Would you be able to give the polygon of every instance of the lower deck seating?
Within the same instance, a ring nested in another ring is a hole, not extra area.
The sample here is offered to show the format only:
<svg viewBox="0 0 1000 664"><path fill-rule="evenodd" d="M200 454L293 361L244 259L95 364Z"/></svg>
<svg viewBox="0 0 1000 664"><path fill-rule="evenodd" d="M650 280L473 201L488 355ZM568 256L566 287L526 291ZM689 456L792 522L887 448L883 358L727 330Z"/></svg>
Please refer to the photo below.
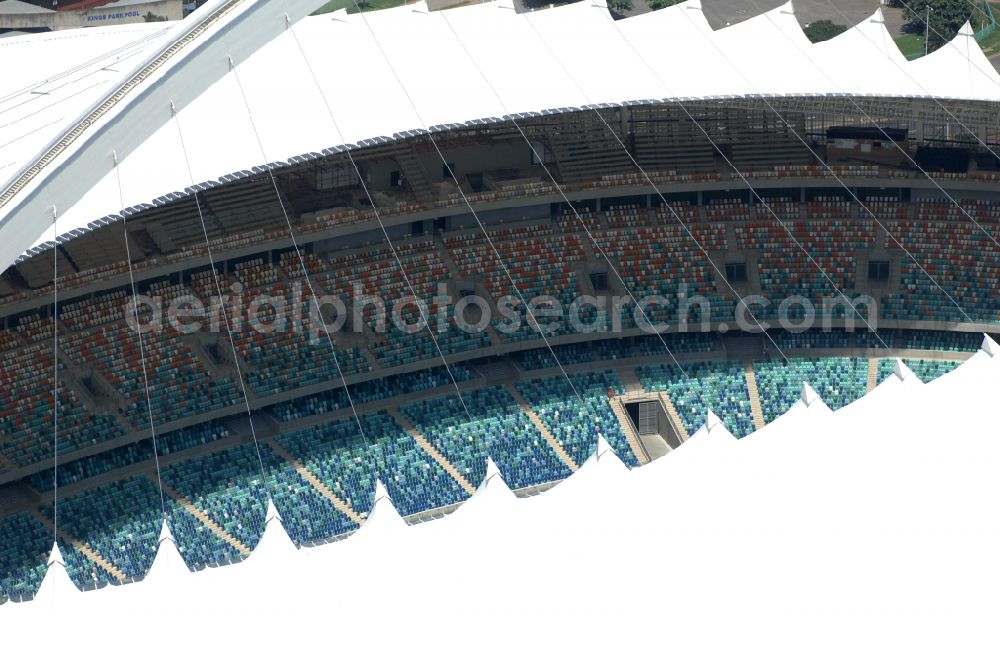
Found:
<svg viewBox="0 0 1000 664"><path fill-rule="evenodd" d="M355 520L334 506L264 440L258 449L229 433L236 421L208 423L157 436L164 481L251 549L261 536L267 496L274 498L290 536L301 544L338 536L357 528ZM297 421L347 404L333 395L327 406L317 407L322 398L270 412L286 428L275 440L363 519L370 510L377 477L383 479L399 512L408 515L461 502L468 493L385 410L360 416L364 438L352 416L320 424ZM90 546L128 576L142 576L153 559L162 514L156 481L146 475L152 455L151 440L139 442L61 465L59 523L64 532ZM400 409L473 486L484 475L486 455L491 455L514 489L565 478L570 471L504 386L472 389L465 385L462 392L473 422L455 395L418 400ZM623 391L614 371L569 372L582 404L563 375L523 376L515 387L574 461L581 464L595 448L598 433L603 433L627 466L638 464L608 404L608 396ZM710 408L737 437L754 431L742 364L735 362L685 362L682 369L661 359L658 364L640 365L635 370L644 390L668 392L689 434L700 428ZM765 420L772 421L798 400L802 382L808 382L831 408L838 408L865 394L868 359L839 357L755 363ZM24 512L0 520L0 594L15 596L33 593L43 576L53 533L37 516ZM183 558L192 567L221 564L241 558L239 552L167 495L163 504ZM352 393L362 405L451 383L442 367L373 381L352 387ZM568 347L575 358L612 360L654 356L663 348L655 336ZM893 345L970 350L982 336L958 332L889 332ZM64 541L63 552L72 580L84 588L113 582L110 574ZM782 336L778 344L786 348L848 348L866 333ZM953 369L958 362L913 360L906 362L922 380L929 381ZM41 513L51 520L52 470L28 477L28 483L43 495ZM720 349L719 337L690 335L678 345L696 352ZM115 481L82 491L74 491L72 484L106 474ZM452 370L463 383L476 375L472 365L454 365ZM879 361L880 381L892 372L892 360ZM192 448L215 442L219 443L209 455ZM522 366L534 362L528 352L518 356Z"/></svg>
<svg viewBox="0 0 1000 664"><path fill-rule="evenodd" d="M46 572L46 561L53 543L53 533L36 518L28 513L18 513L0 520L0 597L16 597L35 593Z"/></svg>
<svg viewBox="0 0 1000 664"><path fill-rule="evenodd" d="M162 469L161 473L164 481L208 515L229 533L249 547L255 546L263 531L265 511L267 500L266 477L262 475L254 443L224 450L201 458L181 462ZM265 446L260 444L262 454Z"/></svg>
<svg viewBox="0 0 1000 664"><path fill-rule="evenodd" d="M197 569L209 566L216 566L240 559L240 553L172 499L166 498L167 519L178 550L189 567Z"/></svg>
<svg viewBox="0 0 1000 664"><path fill-rule="evenodd" d="M907 359L904 364L923 382L929 382L952 371L959 366L960 362L950 361L928 360L913 360ZM878 365L878 382L880 383L894 373L895 359L881 359Z"/></svg>
<svg viewBox="0 0 1000 664"><path fill-rule="evenodd" d="M381 477L398 511L406 515L455 503L464 499L465 495L460 486L400 428L385 412L360 417L364 436L359 432L357 422L352 418L309 428L280 436L277 441L300 461L356 512L363 517L371 510L376 478ZM330 534L340 534L354 527L351 522L343 522Z"/></svg>
<svg viewBox="0 0 1000 664"><path fill-rule="evenodd" d="M734 261L733 275L746 274L743 290L768 296L773 305L756 312L769 317L784 296L796 293L813 301L836 290L802 248L851 296L860 288L880 294L880 320L964 320L962 313L932 281L939 282L974 320L1000 321L998 250L991 238L1000 236L994 200L964 201L961 206L974 212L982 229L943 201L919 200L902 215L895 212L884 223L930 277L842 196L808 193L804 207L788 192L768 197L780 207L790 234L759 208L748 208L742 194L732 193L710 205L679 204L687 230L665 208L645 208L637 201L600 203L604 212L586 212L591 239L573 216L553 211L554 218L521 223L491 223L489 234L511 275L507 277L482 231L444 230L443 245L426 234L403 241L394 247L418 296L472 289L496 299L514 294L554 296L564 306L581 294L623 295L623 284L637 296L667 296L660 305L648 307L654 320L732 322L735 299L704 253ZM52 448L41 445L58 415L61 451L71 452L124 435L132 427L148 427L143 358L156 426L241 405L242 391L235 369L241 366L251 399L274 397L303 386L333 387L340 377L325 335L290 329L254 333L247 324L235 327L238 359L230 357L226 329L183 335L171 325L137 336L121 316L130 309L130 290L82 278L60 301L62 376L57 386L52 376L52 319L38 307L10 314L0 325L0 474L50 458ZM332 254L330 244L307 247L304 272L296 254L279 255L280 270L260 253L235 255L220 265L222 293L233 296L237 280L244 284L243 305L260 293L278 298L289 322L312 288L350 300L356 283L366 295L379 295L390 309L409 293L394 255L381 241L362 249L348 242ZM352 377L380 367L403 367L416 360L437 361L437 351L426 331L409 334L392 326L369 337L335 338L341 368ZM560 363L573 365L628 356L700 353L718 350L718 337L693 335L665 337L666 345L648 334L639 341L610 340L556 348ZM219 295L212 270L178 267L172 274L155 277L139 272L140 291L162 298L165 306L178 297L200 294L211 313ZM445 352L474 354L494 343L512 349L511 341L539 341L539 335L524 325L519 333L463 333L450 322L438 339ZM937 332L911 342L911 332L879 331L892 347L975 351L979 335ZM880 345L856 332L852 341L833 335L783 335L778 346L792 350ZM524 352L518 360L528 370L555 367L556 361L544 350ZM877 287L867 276L866 260L891 260L887 283ZM680 308L681 295L705 297L706 307ZM572 331L568 312L549 339ZM42 288L18 293L14 301L44 294ZM591 272L606 257L616 268ZM58 414L50 396L56 386L60 397ZM367 308L360 319L370 324L373 316ZM238 321L253 317L248 305ZM881 202L898 208L896 199ZM925 340L938 335L933 347Z"/></svg>
<svg viewBox="0 0 1000 664"><path fill-rule="evenodd" d="M722 349L721 338L713 333L706 333L692 332L690 333L675 333L659 335L648 335L632 338L626 348L619 351L612 359L634 355L652 356L668 354L699 354L716 352ZM598 347L603 346L605 342L598 342Z"/></svg>
<svg viewBox="0 0 1000 664"><path fill-rule="evenodd" d="M122 480L61 499L58 507L60 528L100 554L130 579L140 578L146 574L156 555L160 528L165 515L170 526L180 553L190 567L200 567L225 563L239 558L238 552L211 531L170 497L165 495L161 511L160 494L155 481L144 475L136 475ZM108 573L99 567L95 579L94 563L79 556L72 560L67 556L67 569L77 585L98 582ZM42 512L51 520L54 508L50 505L42 508ZM209 457L202 460L211 466L214 459Z"/></svg>
<svg viewBox="0 0 1000 664"><path fill-rule="evenodd" d="M608 400L611 395L622 394L624 390L614 373L610 371L571 375L572 387L563 375L547 378L518 382L517 388L553 435L577 464L581 466L596 449L599 434L603 434L623 462L630 467L640 465L623 433Z"/></svg>
<svg viewBox="0 0 1000 664"><path fill-rule="evenodd" d="M371 417L374 435L378 442L382 464L381 475L396 508L402 514L407 515L457 503L465 499L466 494L457 481L423 450L410 435L402 431L391 417L382 414Z"/></svg>
<svg viewBox="0 0 1000 664"><path fill-rule="evenodd" d="M927 350L974 353L979 349L983 341L983 333L952 332L946 331L925 331L901 330L893 333L893 347L915 350Z"/></svg>
<svg viewBox="0 0 1000 664"><path fill-rule="evenodd" d="M863 323L858 325L858 331L835 331L825 332L821 330L809 330L802 332L793 332L777 330L772 330L768 332L770 339L779 348L783 350L846 348L881 348L883 342L888 345L892 345L894 339L893 330L881 330L869 331Z"/></svg>
<svg viewBox="0 0 1000 664"><path fill-rule="evenodd" d="M308 543L326 539L340 534L351 528L353 524L345 514L337 510L328 499L306 481L295 469L292 465L277 457L268 446L261 443L262 447L261 451L268 474L268 486L275 505L281 515L284 528L292 540L301 543Z"/></svg>
<svg viewBox="0 0 1000 664"><path fill-rule="evenodd" d="M89 589L100 588L116 582L114 576L91 560L86 555L74 548L60 537L59 545L66 566L66 570L74 584L81 589Z"/></svg>
<svg viewBox="0 0 1000 664"><path fill-rule="evenodd" d="M716 414L732 434L739 438L752 433L754 429L745 375L742 365L736 361L685 364L682 371L676 364L637 367L636 372L644 389L648 391L665 391L670 397L689 435L693 435L704 423L709 410Z"/></svg>
<svg viewBox="0 0 1000 664"><path fill-rule="evenodd" d="M511 488L530 486L564 478L568 475L568 470L511 396L501 386L467 392L463 395L468 415L457 397L434 399L404 406L402 410L426 438L454 464L470 483L478 486L485 474L485 459L487 454L492 457Z"/></svg>
<svg viewBox="0 0 1000 664"><path fill-rule="evenodd" d="M787 364L776 361L754 363L756 376L765 422L769 423L792 407L800 397L803 382L807 382L831 410L836 410L863 396L866 390L868 361L863 358L824 358L815 360L807 359L792 359Z"/></svg>
<svg viewBox="0 0 1000 664"><path fill-rule="evenodd" d="M130 578L143 577L155 558L162 514L156 485L144 477L136 476L61 499L58 505L58 520L61 530L86 543ZM49 519L53 518L53 507L49 505L41 509Z"/></svg>
<svg viewBox="0 0 1000 664"><path fill-rule="evenodd" d="M350 418L278 436L275 440L316 476L355 512L364 517L371 508L378 468L377 455L370 441L362 438L354 419ZM340 534L352 529L350 519L337 519L319 539Z"/></svg>
<svg viewBox="0 0 1000 664"><path fill-rule="evenodd" d="M348 528L349 520L314 488L286 461L278 456L265 441L259 441L228 449L202 458L178 463L163 470L164 479L233 536L252 549L263 533L267 499L272 498L283 518L283 523L290 537L297 542L309 542L339 534Z"/></svg>

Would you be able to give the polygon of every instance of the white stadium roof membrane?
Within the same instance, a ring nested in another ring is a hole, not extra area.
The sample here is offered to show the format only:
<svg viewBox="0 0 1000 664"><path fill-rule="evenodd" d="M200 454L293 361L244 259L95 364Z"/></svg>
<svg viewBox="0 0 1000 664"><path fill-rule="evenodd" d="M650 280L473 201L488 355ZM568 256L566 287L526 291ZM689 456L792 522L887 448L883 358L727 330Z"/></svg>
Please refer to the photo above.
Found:
<svg viewBox="0 0 1000 664"><path fill-rule="evenodd" d="M25 36L0 40L0 60L4 73L0 83L0 181L5 183L78 115L80 110L109 93L125 71L164 40L169 30L162 23L85 29Z"/></svg>
<svg viewBox="0 0 1000 664"><path fill-rule="evenodd" d="M145 581L80 594L68 578L57 549L42 587L33 602L0 605L0 622L11 636L3 646L10 659L44 652L53 659L176 661L188 652L200 660L260 661L326 657L335 661L670 661L696 662L995 661L1000 570L996 564L1000 541L995 515L1000 499L1000 452L991 415L1000 385L1000 348L987 337L982 350L950 373L925 385L902 364L870 394L833 413L807 385L801 401L765 428L737 441L714 416L678 450L629 472L606 443L571 477L539 496L517 499L491 463L477 493L450 516L407 527L380 484L369 520L347 540L296 550L269 504L265 532L250 558L239 564L189 574L167 530Z"/></svg>
<svg viewBox="0 0 1000 664"><path fill-rule="evenodd" d="M948 46L911 63L902 57L881 20L881 12L830 41L811 45L796 20L790 3L733 26L712 31L697 0L615 22L601 0L592 0L518 15L509 0L499 1L430 13L425 2L359 15L340 12L306 18L236 66L260 140L259 146L234 75L224 76L178 113L195 182L204 183L295 157L442 126L478 123L490 118L654 100L843 95L1000 101L1000 79L966 27ZM0 62L17 77L4 77L0 94L0 182L9 183L88 106L110 92L130 68L177 34L181 24L79 30L0 41ZM161 126L120 164L125 208L152 202L193 185L174 125ZM119 194L109 155L103 179L71 208L60 213L59 229L63 233L120 211ZM50 219L38 219L39 242L51 239ZM66 62L84 63L66 70ZM310 66L323 90L317 90ZM309 62L298 51L297 37Z"/></svg>

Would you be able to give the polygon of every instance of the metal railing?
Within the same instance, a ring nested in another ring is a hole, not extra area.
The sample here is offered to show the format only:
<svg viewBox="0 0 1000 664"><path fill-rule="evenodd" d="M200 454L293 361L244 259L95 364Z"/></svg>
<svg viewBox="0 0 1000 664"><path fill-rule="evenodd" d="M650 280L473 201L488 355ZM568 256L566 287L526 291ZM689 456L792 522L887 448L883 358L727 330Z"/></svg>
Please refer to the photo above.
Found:
<svg viewBox="0 0 1000 664"><path fill-rule="evenodd" d="M231 0L207 17L168 47L155 59L115 90L95 109L66 132L29 167L4 191L0 195L0 210L6 205L49 165L119 103L160 68L245 0Z"/></svg>

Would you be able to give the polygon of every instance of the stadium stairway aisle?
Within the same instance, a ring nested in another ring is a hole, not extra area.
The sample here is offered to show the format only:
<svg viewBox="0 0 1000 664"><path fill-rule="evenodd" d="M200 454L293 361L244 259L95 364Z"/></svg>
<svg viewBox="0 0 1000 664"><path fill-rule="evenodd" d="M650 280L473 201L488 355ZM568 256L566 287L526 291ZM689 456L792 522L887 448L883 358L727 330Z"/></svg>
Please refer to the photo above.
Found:
<svg viewBox="0 0 1000 664"><path fill-rule="evenodd" d="M755 371L752 362L748 360L744 364L744 370L746 378L748 392L750 399L750 407L756 431L762 429L765 425L763 410L761 405Z"/></svg>
<svg viewBox="0 0 1000 664"><path fill-rule="evenodd" d="M175 501L191 515L218 537L245 556L251 555L251 548L228 532L217 523L205 512L197 507L189 500L163 481L161 484L163 492ZM156 480L155 474L151 479Z"/></svg>
<svg viewBox="0 0 1000 664"><path fill-rule="evenodd" d="M868 362L866 392L870 392L877 386L878 380L878 376L879 362L877 358L870 358Z"/></svg>
<svg viewBox="0 0 1000 664"><path fill-rule="evenodd" d="M528 403L523 396L512 383L506 383L505 387L514 399L517 404L539 432L543 438L566 466L573 472L579 470L578 464L571 458L562 445L556 438L534 410Z"/></svg>
<svg viewBox="0 0 1000 664"><path fill-rule="evenodd" d="M359 526L363 525L364 519L355 510L320 481L318 477L307 468L296 458L275 440L271 439L266 442L280 457L289 463L300 476L304 479L319 493L333 505L333 507L345 515L353 522Z"/></svg>
<svg viewBox="0 0 1000 664"><path fill-rule="evenodd" d="M685 442L688 438L689 434L669 394L665 391L660 391L656 394L663 408L675 427L680 437L681 443ZM616 370L620 379L627 392L646 392L641 380L637 374L634 367L623 367ZM628 433L629 441L638 459L647 464L650 460L644 449L642 455L636 452L636 447L641 447L632 435L630 422L621 418L627 416L620 403L615 404L613 399L612 404L617 416L620 409L621 413L618 418L624 432Z"/></svg>
<svg viewBox="0 0 1000 664"><path fill-rule="evenodd" d="M652 460L645 446L640 440L630 416L626 412L623 400L619 398L609 397L609 404L618 421L621 430L640 465L644 465ZM689 438L686 428L672 400L666 391L647 391L636 378L637 383L636 388L629 391L635 395L639 395L647 401L651 399L659 401L664 411L672 423L682 444ZM619 369L619 374L623 373Z"/></svg>
<svg viewBox="0 0 1000 664"><path fill-rule="evenodd" d="M620 399L611 399L610 402L611 409L618 421L622 431L634 455L639 461L642 466L652 460L641 444L636 435L634 428L630 419L624 408Z"/></svg>
<svg viewBox="0 0 1000 664"><path fill-rule="evenodd" d="M433 458L470 496L475 493L476 489L462 473L439 451L435 447L398 408L393 408L388 411L402 429L416 441L423 451Z"/></svg>
<svg viewBox="0 0 1000 664"><path fill-rule="evenodd" d="M453 278L449 288L454 288L457 282L471 279L458 265L440 235L435 234L433 238L434 246L442 263ZM484 286L476 289L475 294L485 300L490 311L498 311L498 305L488 289ZM485 330L491 346L500 346L505 342L493 325L488 325Z"/></svg>
<svg viewBox="0 0 1000 664"><path fill-rule="evenodd" d="M664 391L670 396L687 432L695 432L702 427L709 411L713 411L736 437L741 438L756 430L747 383L745 367L738 361L713 361L684 364L682 368L672 362L665 364L651 363L637 368L636 372L648 393L655 394Z"/></svg>
<svg viewBox="0 0 1000 664"><path fill-rule="evenodd" d="M660 391L656 393L664 410L672 422L680 438L681 444L688 439L689 434L669 394L665 391ZM627 392L645 392L642 382L632 367L618 368L619 377ZM646 454L636 456L640 459L646 458L645 464L650 460ZM627 423L619 417L619 421L623 424L623 432Z"/></svg>
<svg viewBox="0 0 1000 664"><path fill-rule="evenodd" d="M127 580L127 576L111 562L85 543L61 529L56 530L55 526L52 521L45 516L40 510L36 509L31 513L51 531L57 532L60 539L68 543L78 552L113 577L118 581L123 582Z"/></svg>
<svg viewBox="0 0 1000 664"><path fill-rule="evenodd" d="M668 416L672 421L680 437L682 443L688 439L689 434L668 392L661 390L658 394L659 399L664 409Z"/></svg>

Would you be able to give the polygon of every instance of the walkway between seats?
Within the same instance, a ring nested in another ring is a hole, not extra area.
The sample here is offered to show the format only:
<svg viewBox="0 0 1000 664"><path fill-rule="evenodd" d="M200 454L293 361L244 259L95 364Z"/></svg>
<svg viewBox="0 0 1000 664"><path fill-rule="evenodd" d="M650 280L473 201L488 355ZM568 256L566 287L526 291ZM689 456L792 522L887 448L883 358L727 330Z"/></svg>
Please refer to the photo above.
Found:
<svg viewBox="0 0 1000 664"><path fill-rule="evenodd" d="M72 536L60 528L57 531L58 537L66 541L75 549L81 553L92 562L103 569L114 577L117 581L124 582L129 578L111 562L106 559L98 552L82 541ZM36 508L32 514L50 530L55 530L55 525Z"/></svg>
<svg viewBox="0 0 1000 664"><path fill-rule="evenodd" d="M252 551L247 545L229 533L216 522L205 512L196 506L187 498L165 483L161 483L163 492L179 504L214 534L245 556L249 556ZM151 477L156 482L156 476Z"/></svg>
<svg viewBox="0 0 1000 664"><path fill-rule="evenodd" d="M547 443L566 466L570 468L573 473L579 470L579 466L566 451L560 442L558 441L538 415L513 384L508 383L504 386L518 404L522 411L529 419Z"/></svg>
<svg viewBox="0 0 1000 664"><path fill-rule="evenodd" d="M475 493L476 489L458 470L424 435L419 432L414 424L397 408L390 408L387 412L392 416L405 432L413 438L425 453L432 457L470 496Z"/></svg>
<svg viewBox="0 0 1000 664"><path fill-rule="evenodd" d="M744 363L744 368L752 415L755 429L759 430L763 428L765 424L755 373L752 361L746 360Z"/></svg>
<svg viewBox="0 0 1000 664"><path fill-rule="evenodd" d="M868 363L867 381L866 392L871 392L876 387L877 383L879 359L877 358L869 358Z"/></svg>
<svg viewBox="0 0 1000 664"><path fill-rule="evenodd" d="M637 434L628 414L625 410L621 399L615 395L609 398L609 404L612 410L619 422L620 427L628 442L633 453L638 461L643 465L650 462L651 458L639 440Z"/></svg>
<svg viewBox="0 0 1000 664"><path fill-rule="evenodd" d="M336 509L344 514L353 522L359 526L363 524L364 519L326 485L311 471L281 445L273 440L268 440L267 444L280 456L292 466L310 485L333 505Z"/></svg>

